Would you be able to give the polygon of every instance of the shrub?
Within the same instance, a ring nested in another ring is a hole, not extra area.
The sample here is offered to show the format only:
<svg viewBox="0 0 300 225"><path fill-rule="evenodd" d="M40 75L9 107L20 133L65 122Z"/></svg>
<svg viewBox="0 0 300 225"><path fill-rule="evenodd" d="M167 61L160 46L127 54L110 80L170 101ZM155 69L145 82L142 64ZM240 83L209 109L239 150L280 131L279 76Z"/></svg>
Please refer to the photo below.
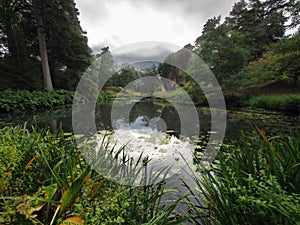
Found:
<svg viewBox="0 0 300 225"><path fill-rule="evenodd" d="M33 91L31 92L26 90L22 90L15 91L8 90L0 92L0 112L15 112L29 110L37 110L42 108L47 109L56 107L69 105L73 104L74 92L65 90L45 91ZM104 91L106 92L101 92L98 98L98 102L108 102L112 99L116 97L116 92L112 91Z"/></svg>
<svg viewBox="0 0 300 225"><path fill-rule="evenodd" d="M229 94L225 94L225 98L226 106L237 107L241 107L247 105L248 99L249 101L249 96L241 94L235 94L231 93Z"/></svg>
<svg viewBox="0 0 300 225"><path fill-rule="evenodd" d="M300 112L300 96L292 95L284 95L280 100L280 110L287 114L299 114Z"/></svg>
<svg viewBox="0 0 300 225"><path fill-rule="evenodd" d="M252 97L249 101L249 105L252 107L256 108L260 108L270 110L275 110L280 111L286 114L299 114L300 112L300 96L289 94L291 95L273 96L260 96Z"/></svg>
<svg viewBox="0 0 300 225"><path fill-rule="evenodd" d="M53 91L49 92L43 91L34 91L32 92L24 90L20 91L13 91L8 90L0 92L0 111L8 112L17 111L32 110L36 110L42 108L50 108L58 106L72 104L73 98L74 93L70 91L60 90Z"/></svg>

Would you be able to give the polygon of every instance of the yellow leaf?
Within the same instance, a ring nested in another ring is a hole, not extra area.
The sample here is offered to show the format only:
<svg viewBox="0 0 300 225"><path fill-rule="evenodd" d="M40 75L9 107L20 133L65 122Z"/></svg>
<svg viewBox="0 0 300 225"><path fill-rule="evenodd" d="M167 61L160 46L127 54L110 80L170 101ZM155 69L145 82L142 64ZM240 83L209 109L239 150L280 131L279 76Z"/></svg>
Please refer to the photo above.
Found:
<svg viewBox="0 0 300 225"><path fill-rule="evenodd" d="M36 158L36 156L34 156L26 165L24 168L24 172L27 171L32 163Z"/></svg>
<svg viewBox="0 0 300 225"><path fill-rule="evenodd" d="M60 225L83 225L84 223L84 222L81 218L77 216L72 216L74 217L70 217L63 221Z"/></svg>
<svg viewBox="0 0 300 225"><path fill-rule="evenodd" d="M259 134L263 139L269 146L272 151L276 153L277 156L282 162L283 160L276 150L272 143L271 143L265 135L256 124L255 127Z"/></svg>

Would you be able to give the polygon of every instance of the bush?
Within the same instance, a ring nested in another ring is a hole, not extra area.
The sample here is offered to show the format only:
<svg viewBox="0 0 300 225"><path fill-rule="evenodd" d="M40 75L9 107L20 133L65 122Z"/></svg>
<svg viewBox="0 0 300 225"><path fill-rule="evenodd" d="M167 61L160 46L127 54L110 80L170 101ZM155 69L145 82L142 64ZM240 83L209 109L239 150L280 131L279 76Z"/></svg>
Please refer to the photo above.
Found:
<svg viewBox="0 0 300 225"><path fill-rule="evenodd" d="M272 96L258 96L260 97L255 97L250 99L250 106L252 107L265 109L270 110L278 110L280 109L279 106L280 103L278 97Z"/></svg>
<svg viewBox="0 0 300 225"><path fill-rule="evenodd" d="M280 105L279 107L281 111L287 114L299 114L300 112L300 96L292 95L286 95L282 97L280 101Z"/></svg>
<svg viewBox="0 0 300 225"><path fill-rule="evenodd" d="M254 97L249 100L249 105L252 107L256 108L260 108L269 110L273 110L280 111L286 114L299 114L300 112L300 96L296 95L288 94L290 95L274 96L258 96Z"/></svg>
<svg viewBox="0 0 300 225"><path fill-rule="evenodd" d="M69 105L73 104L74 92L65 90L45 91L32 91L32 92L25 90L12 91L10 90L6 90L1 92L0 93L0 112L15 112L29 110L38 110L43 108L48 109L56 107ZM98 98L98 102L108 102L112 99L116 97L117 93L115 91L120 89L116 89L114 90L110 90L101 92ZM83 102L87 100L85 99Z"/></svg>
<svg viewBox="0 0 300 225"><path fill-rule="evenodd" d="M58 90L49 92L43 91L32 91L32 92L24 90L20 91L13 91L8 90L0 92L0 111L8 112L17 111L31 110L35 110L43 108L50 108L65 105L72 104L73 100L74 93L70 91L62 90Z"/></svg>
<svg viewBox="0 0 300 225"><path fill-rule="evenodd" d="M247 105L248 99L249 101L249 96L242 94L235 94L229 93L231 94L225 94L225 98L226 106L237 107L242 107L246 105Z"/></svg>
<svg viewBox="0 0 300 225"><path fill-rule="evenodd" d="M191 98L195 105L208 106L208 102L205 95L204 94L201 88L197 84L193 83L187 83L183 85L184 90L186 91Z"/></svg>

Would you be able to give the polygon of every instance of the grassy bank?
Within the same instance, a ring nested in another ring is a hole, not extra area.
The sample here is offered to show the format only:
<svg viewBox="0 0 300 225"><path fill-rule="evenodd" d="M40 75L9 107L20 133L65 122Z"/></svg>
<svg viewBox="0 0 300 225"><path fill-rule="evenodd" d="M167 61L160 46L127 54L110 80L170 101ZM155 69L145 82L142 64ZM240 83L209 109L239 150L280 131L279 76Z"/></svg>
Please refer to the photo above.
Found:
<svg viewBox="0 0 300 225"><path fill-rule="evenodd" d="M224 91L224 94L227 106L240 107L250 107L254 109L264 109L268 110L281 112L287 114L291 114L295 115L300 114L300 86L298 85L296 86L284 81L278 81L276 82L266 82L264 83L242 88L234 92L231 90Z"/></svg>
<svg viewBox="0 0 300 225"><path fill-rule="evenodd" d="M74 96L74 92L70 91L62 90L57 90L49 92L45 91L29 91L23 90L15 91L8 90L0 92L0 112L18 112L28 110L50 109L56 107L68 105L72 105ZM108 102L116 96L116 92L109 90L101 93L98 98L99 102Z"/></svg>
<svg viewBox="0 0 300 225"><path fill-rule="evenodd" d="M250 98L249 102L249 106L250 106L254 108L260 108L270 110L280 111L286 114L300 114L300 95L287 94L289 95L275 96L259 96Z"/></svg>
<svg viewBox="0 0 300 225"><path fill-rule="evenodd" d="M300 95L296 94L273 95L259 95L237 94L226 94L225 92L224 98L225 96L226 106L229 107L250 107L254 109L264 109L268 110L281 112L285 114L296 115L300 114Z"/></svg>

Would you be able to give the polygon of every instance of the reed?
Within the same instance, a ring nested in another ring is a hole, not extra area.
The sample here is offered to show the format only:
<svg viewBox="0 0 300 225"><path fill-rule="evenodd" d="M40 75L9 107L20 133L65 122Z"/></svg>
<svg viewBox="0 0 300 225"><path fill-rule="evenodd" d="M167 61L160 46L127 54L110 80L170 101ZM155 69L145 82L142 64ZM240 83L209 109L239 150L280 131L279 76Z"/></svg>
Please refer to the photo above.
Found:
<svg viewBox="0 0 300 225"><path fill-rule="evenodd" d="M188 201L191 211L191 216L195 221L200 220L202 224L243 224L247 225L254 224L298 224L300 221L300 162L300 133L297 131L292 131L289 136L283 137L276 137L268 139L260 129L256 127L257 132L251 135L253 138L248 135L243 134L243 141L239 144L235 143L223 147L217 158L217 163L212 164L210 168L204 168L198 165L198 170L201 171L201 179L194 177L199 192L191 192L191 196L199 201L203 207L196 207Z"/></svg>
<svg viewBox="0 0 300 225"><path fill-rule="evenodd" d="M1 180L0 211L0 224L65 224L69 221L76 221L80 224L140 224L144 223L161 224L177 224L183 221L173 216L173 210L178 202L168 207L163 207L160 200L165 193L171 191L166 189L164 183L159 183L155 185L148 185L137 187L132 187L115 183L102 176L92 169L83 157L83 153L79 151L73 135L69 133L64 133L60 128L56 133L52 133L48 130L42 129L30 128L25 124L24 126L6 127L0 129L0 160ZM100 147L106 154L98 154L97 157L105 157L106 162L111 160L115 173L120 172L124 169L124 164L129 163L129 158L124 152L124 148L114 151L103 141ZM131 172L136 175L142 170L133 167ZM138 163L146 163L141 156ZM153 174L154 178L159 174ZM144 181L148 181L147 176Z"/></svg>

